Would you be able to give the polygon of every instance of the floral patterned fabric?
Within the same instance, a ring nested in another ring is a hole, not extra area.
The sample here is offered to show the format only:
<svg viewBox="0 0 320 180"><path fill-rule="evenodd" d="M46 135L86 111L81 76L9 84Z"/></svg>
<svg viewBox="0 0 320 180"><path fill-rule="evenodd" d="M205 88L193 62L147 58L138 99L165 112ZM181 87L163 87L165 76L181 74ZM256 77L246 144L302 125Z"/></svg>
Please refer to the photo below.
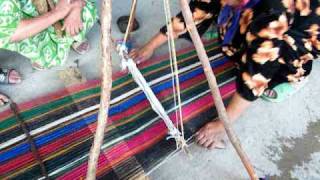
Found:
<svg viewBox="0 0 320 180"><path fill-rule="evenodd" d="M316 59L320 52L320 4L318 0L262 0L253 7L243 10L241 14L240 24L236 34L232 41L231 45L223 46L222 50L229 58L235 62L238 68L237 81L237 92L246 99L252 101L261 96L266 89L270 89L284 82L299 82L309 75L312 69L312 60ZM192 0L190 3L191 9L200 34L203 34L213 22L217 21L217 17L221 9L225 4L225 0ZM174 30L180 37L190 39L185 27L185 23L180 12L173 20L173 24ZM231 21L218 29L222 41ZM166 33L165 27L159 31Z"/></svg>
<svg viewBox="0 0 320 180"><path fill-rule="evenodd" d="M15 31L21 20L31 18L38 16L38 12L33 5L31 0L0 0L0 48L9 50L17 52L31 60L31 63L35 63L40 66L44 68L49 68L54 66L61 65L65 62L69 53L71 45L75 41L80 42L85 39L85 35L91 28L97 19L97 14L96 9L93 4L87 1L86 5L83 9L82 14L83 25L84 27L82 31L76 36L72 37L66 35L60 39L56 34L53 27L49 27L49 28L34 36L16 43L11 43L10 38Z"/></svg>

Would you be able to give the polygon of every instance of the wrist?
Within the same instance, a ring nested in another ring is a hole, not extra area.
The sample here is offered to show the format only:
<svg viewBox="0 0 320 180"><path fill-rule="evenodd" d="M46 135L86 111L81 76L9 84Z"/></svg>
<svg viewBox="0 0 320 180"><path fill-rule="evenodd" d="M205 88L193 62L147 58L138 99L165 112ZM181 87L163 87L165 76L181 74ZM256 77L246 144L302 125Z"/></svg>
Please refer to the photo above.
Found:
<svg viewBox="0 0 320 180"><path fill-rule="evenodd" d="M81 12L83 8L85 5L85 1L81 0L76 0L76 1L72 3L71 11L76 11Z"/></svg>
<svg viewBox="0 0 320 180"><path fill-rule="evenodd" d="M69 12L70 11L66 8L60 9L55 8L52 12L54 16L55 16L60 20L64 19L67 15Z"/></svg>
<svg viewBox="0 0 320 180"><path fill-rule="evenodd" d="M71 13L79 14L80 15L82 11L82 8L77 6L78 7L75 7L71 9Z"/></svg>
<svg viewBox="0 0 320 180"><path fill-rule="evenodd" d="M151 49L153 49L153 50L158 48L160 46L165 42L167 41L167 36L161 33L160 33L157 35L148 42L147 46Z"/></svg>
<svg viewBox="0 0 320 180"><path fill-rule="evenodd" d="M220 119L216 121L219 127L220 128L224 128L224 124L223 121L221 121Z"/></svg>
<svg viewBox="0 0 320 180"><path fill-rule="evenodd" d="M72 7L71 10L72 11L81 11L82 9L82 7L78 5L76 5Z"/></svg>

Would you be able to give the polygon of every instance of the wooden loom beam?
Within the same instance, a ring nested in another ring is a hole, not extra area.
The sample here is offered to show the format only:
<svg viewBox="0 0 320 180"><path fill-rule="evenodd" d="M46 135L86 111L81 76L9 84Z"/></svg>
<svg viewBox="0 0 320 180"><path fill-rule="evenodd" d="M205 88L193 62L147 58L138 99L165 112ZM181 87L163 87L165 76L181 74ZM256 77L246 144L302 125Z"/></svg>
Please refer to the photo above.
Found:
<svg viewBox="0 0 320 180"><path fill-rule="evenodd" d="M199 58L203 66L205 74L208 80L209 85L220 120L223 122L225 129L226 133L239 156L249 175L252 180L257 180L258 178L250 161L248 157L244 151L240 142L234 131L227 115L226 109L223 102L217 83L216 78L211 68L208 56L207 55L205 49L193 20L193 16L188 3L187 0L180 0L180 4L182 11L182 13L186 23L186 27L194 44L196 50Z"/></svg>
<svg viewBox="0 0 320 180"><path fill-rule="evenodd" d="M89 158L87 174L86 180L95 180L96 178L97 166L102 144L103 143L104 135L107 124L108 112L110 104L110 100L112 85L112 75L111 52L111 33L112 5L111 0L103 0L101 10L101 40L102 60L102 64L101 68L102 74L102 79L101 92L100 105L96 131L93 144L90 151Z"/></svg>

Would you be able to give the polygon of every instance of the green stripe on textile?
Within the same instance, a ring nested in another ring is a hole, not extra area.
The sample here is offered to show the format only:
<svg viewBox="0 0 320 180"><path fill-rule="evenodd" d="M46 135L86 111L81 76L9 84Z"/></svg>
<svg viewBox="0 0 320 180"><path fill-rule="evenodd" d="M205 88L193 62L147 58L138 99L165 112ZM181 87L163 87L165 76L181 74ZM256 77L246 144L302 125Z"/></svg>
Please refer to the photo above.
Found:
<svg viewBox="0 0 320 180"><path fill-rule="evenodd" d="M142 74L144 74L156 69L157 69L161 67L170 65L170 61L168 60L166 60L159 63L152 65L141 70L140 70ZM178 61L180 61L189 57L192 56L196 55L196 51L194 50L192 50L184 54L179 55L177 58ZM120 78L112 83L114 87L119 85L131 79L131 76L127 76ZM218 42L213 42L213 43L208 45L205 47L207 51L212 49L213 48L218 46Z"/></svg>
<svg viewBox="0 0 320 180"><path fill-rule="evenodd" d="M119 129L117 129L124 125L118 125L121 124L125 124L126 128L128 128L127 126L133 123L137 123L137 119L141 120L141 118L146 117L146 115L153 111L150 106L148 108L144 110L140 113L133 116L131 116L125 117L120 120L117 120L112 126L117 128L112 130L114 131L119 131ZM183 94L187 94L196 91L194 90L199 91L204 90L204 86L206 90L208 85L206 80L204 80L199 82L192 87L185 89L181 92L183 96ZM64 169L59 173L54 176L54 178L60 176L65 173L86 162L87 161L87 157L83 158L78 161L74 161L73 164ZM112 137L109 137L106 133L104 139L103 145L106 146L102 151L106 151L114 145L120 143L116 142L110 143L110 139L116 139L120 137L116 136ZM233 68L226 68L223 72L219 73L217 79L222 82L225 82L222 80L225 76L229 76ZM83 143L85 143L92 140L92 135L85 138L81 139L84 140L82 143L75 146L70 150L68 152L72 151L75 149L81 149ZM170 104L170 101L173 101L173 94L172 94L164 99L160 100L162 104ZM131 138L140 134L144 132L145 129L144 129L133 135L127 138ZM145 127L146 129L153 125L155 123L159 122L159 118L157 121ZM108 130L107 131L109 135L111 132L110 126ZM198 99L204 96L206 96L204 95L200 97L198 97ZM119 136L122 136L120 132ZM210 93L209 91L208 94ZM114 133L117 134L116 132ZM119 141L121 142L122 140Z"/></svg>
<svg viewBox="0 0 320 180"><path fill-rule="evenodd" d="M35 107L31 109L21 113L21 115L22 119L26 121L26 120L31 119L39 115L47 112L53 109L56 109L64 105L75 101L75 100L83 98L88 96L92 94L96 94L99 93L101 88L99 87L95 87L97 88L90 89L59 99L43 105ZM0 131L1 131L11 126L16 124L16 120L15 117L11 117L1 122L0 123Z"/></svg>
<svg viewBox="0 0 320 180"><path fill-rule="evenodd" d="M96 94L100 92L101 88L99 87L95 87L97 88L89 89L67 96L62 98L36 107L21 113L21 116L24 121L27 121L37 116L45 113L48 112L53 109L56 109L65 105L71 103L80 99L88 96L92 94ZM12 116L8 118L7 119L0 122L0 132L12 126L16 125L17 122L14 116ZM166 66L170 64L170 60L166 60L159 63L152 65L141 70L142 74L144 74L161 67ZM115 87L126 82L127 81L131 79L131 76L125 76L118 79L113 82L113 87ZM191 51L185 53L178 56L178 61L181 60L185 59L191 56L196 55L196 51L195 50L191 50ZM210 44L209 44L205 47L207 51L208 50L218 46L218 42L214 42Z"/></svg>

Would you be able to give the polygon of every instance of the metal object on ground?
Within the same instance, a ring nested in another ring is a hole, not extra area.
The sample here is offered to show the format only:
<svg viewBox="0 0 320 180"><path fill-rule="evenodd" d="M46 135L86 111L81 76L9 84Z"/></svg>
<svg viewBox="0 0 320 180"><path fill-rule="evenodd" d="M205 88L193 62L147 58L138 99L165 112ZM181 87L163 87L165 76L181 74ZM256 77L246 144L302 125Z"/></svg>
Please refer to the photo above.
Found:
<svg viewBox="0 0 320 180"><path fill-rule="evenodd" d="M40 167L42 175L46 178L44 179L49 179L49 176L44 164L37 149L36 145L32 137L26 124L21 117L19 113L19 110L17 104L11 100L10 107L15 116L17 121L18 121L20 126L27 138L28 143L30 144L30 148L34 157L38 163Z"/></svg>

